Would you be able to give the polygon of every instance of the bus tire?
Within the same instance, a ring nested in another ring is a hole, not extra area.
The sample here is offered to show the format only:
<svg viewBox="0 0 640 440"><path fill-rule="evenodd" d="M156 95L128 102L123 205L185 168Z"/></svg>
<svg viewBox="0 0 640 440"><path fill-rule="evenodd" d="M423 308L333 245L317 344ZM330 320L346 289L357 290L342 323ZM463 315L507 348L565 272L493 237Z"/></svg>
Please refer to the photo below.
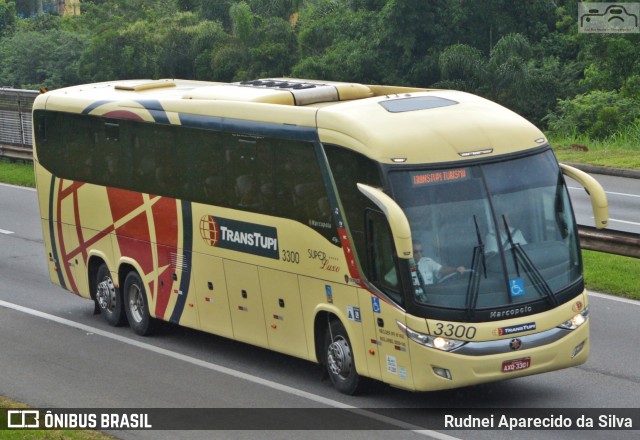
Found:
<svg viewBox="0 0 640 440"><path fill-rule="evenodd" d="M333 319L330 323L325 335L324 348L324 362L329 377L334 387L342 393L349 395L355 394L361 389L362 379L357 373L351 344L344 326L338 319Z"/></svg>
<svg viewBox="0 0 640 440"><path fill-rule="evenodd" d="M95 283L96 287L95 301L104 319L112 326L120 326L126 323L126 316L124 312L122 297L120 290L115 285L111 274L106 264L102 263L97 270Z"/></svg>
<svg viewBox="0 0 640 440"><path fill-rule="evenodd" d="M136 271L132 271L127 274L124 283L124 288L123 292L124 302L124 307L129 324L135 333L142 336L146 336L152 334L155 329L156 320L151 317L149 312L148 301L143 281Z"/></svg>

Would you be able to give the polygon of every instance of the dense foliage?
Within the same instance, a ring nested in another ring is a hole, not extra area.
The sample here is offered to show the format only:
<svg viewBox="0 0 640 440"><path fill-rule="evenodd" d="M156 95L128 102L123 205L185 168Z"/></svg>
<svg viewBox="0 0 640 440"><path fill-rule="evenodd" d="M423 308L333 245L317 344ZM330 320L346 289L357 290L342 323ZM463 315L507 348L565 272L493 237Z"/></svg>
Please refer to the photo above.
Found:
<svg viewBox="0 0 640 440"><path fill-rule="evenodd" d="M428 87L447 87L473 92L499 102L535 122L563 135L580 132L595 138L605 137L629 124L637 126L640 115L640 34L579 34L577 0L480 0L97 0L81 2L82 15L61 17L47 12L49 0L0 0L0 86L33 89L42 86L52 89L68 85L113 79L173 77L225 81L287 76Z"/></svg>

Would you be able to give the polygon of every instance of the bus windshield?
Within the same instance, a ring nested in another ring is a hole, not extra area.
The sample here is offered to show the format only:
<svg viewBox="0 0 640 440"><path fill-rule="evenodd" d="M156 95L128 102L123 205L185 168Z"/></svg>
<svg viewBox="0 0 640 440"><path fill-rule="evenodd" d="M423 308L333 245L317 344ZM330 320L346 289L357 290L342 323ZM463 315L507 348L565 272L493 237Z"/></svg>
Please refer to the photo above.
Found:
<svg viewBox="0 0 640 440"><path fill-rule="evenodd" d="M414 302L423 308L466 309L471 315L476 310L514 306L544 300L552 306L558 303L558 294L581 280L582 266L576 235L576 229L568 195L561 172L551 150L506 161L438 169L416 168L393 171L389 175L393 196L405 212L411 226L414 250Z"/></svg>

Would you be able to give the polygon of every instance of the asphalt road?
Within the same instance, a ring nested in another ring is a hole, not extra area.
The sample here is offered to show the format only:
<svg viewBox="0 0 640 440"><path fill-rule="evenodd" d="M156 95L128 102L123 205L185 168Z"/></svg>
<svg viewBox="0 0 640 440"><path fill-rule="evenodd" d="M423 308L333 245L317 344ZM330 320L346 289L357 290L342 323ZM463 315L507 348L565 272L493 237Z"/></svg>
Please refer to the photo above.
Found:
<svg viewBox="0 0 640 440"><path fill-rule="evenodd" d="M591 174L604 187L609 203L609 214L610 220L608 229L636 233L640 233L640 179L618 177L614 176ZM575 212L577 217L578 224L589 226L594 226L593 218L589 196L579 184L571 179L566 179Z"/></svg>
<svg viewBox="0 0 640 440"><path fill-rule="evenodd" d="M580 367L514 380L448 391L428 393L409 393L377 383L365 396L349 397L336 392L314 364L215 336L167 325L154 337L140 338L127 328L111 328L98 316L94 316L92 302L77 297L49 283L37 212L36 195L33 191L0 185L0 394L25 402L37 408L57 407L72 408L241 408L249 429L255 417L265 417L257 408L284 408L279 416L286 419L290 414L285 408L367 408L364 415L373 425L380 420L379 413L393 416L396 408L637 408L640 391L640 365L637 348L633 342L640 331L640 303L597 294L591 294L591 355L589 361ZM582 439L638 438L638 431L478 431L268 431L141 431L125 430L112 433L123 439L180 438L263 439L328 438L381 439L386 438L533 439L537 438ZM336 424L335 420L322 420L328 430Z"/></svg>

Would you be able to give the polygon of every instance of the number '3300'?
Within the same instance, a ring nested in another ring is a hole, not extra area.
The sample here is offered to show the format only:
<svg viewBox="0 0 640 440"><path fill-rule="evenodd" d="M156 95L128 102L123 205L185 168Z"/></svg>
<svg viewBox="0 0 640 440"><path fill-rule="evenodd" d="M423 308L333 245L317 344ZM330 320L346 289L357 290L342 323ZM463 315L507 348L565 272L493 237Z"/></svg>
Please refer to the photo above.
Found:
<svg viewBox="0 0 640 440"><path fill-rule="evenodd" d="M472 339L475 337L477 330L475 326L455 325L450 323L446 323L438 322L435 327L435 331L432 333L436 336L441 336L461 338Z"/></svg>
<svg viewBox="0 0 640 440"><path fill-rule="evenodd" d="M300 256L299 252L287 250L282 250L282 261L287 262L298 264L300 263Z"/></svg>

